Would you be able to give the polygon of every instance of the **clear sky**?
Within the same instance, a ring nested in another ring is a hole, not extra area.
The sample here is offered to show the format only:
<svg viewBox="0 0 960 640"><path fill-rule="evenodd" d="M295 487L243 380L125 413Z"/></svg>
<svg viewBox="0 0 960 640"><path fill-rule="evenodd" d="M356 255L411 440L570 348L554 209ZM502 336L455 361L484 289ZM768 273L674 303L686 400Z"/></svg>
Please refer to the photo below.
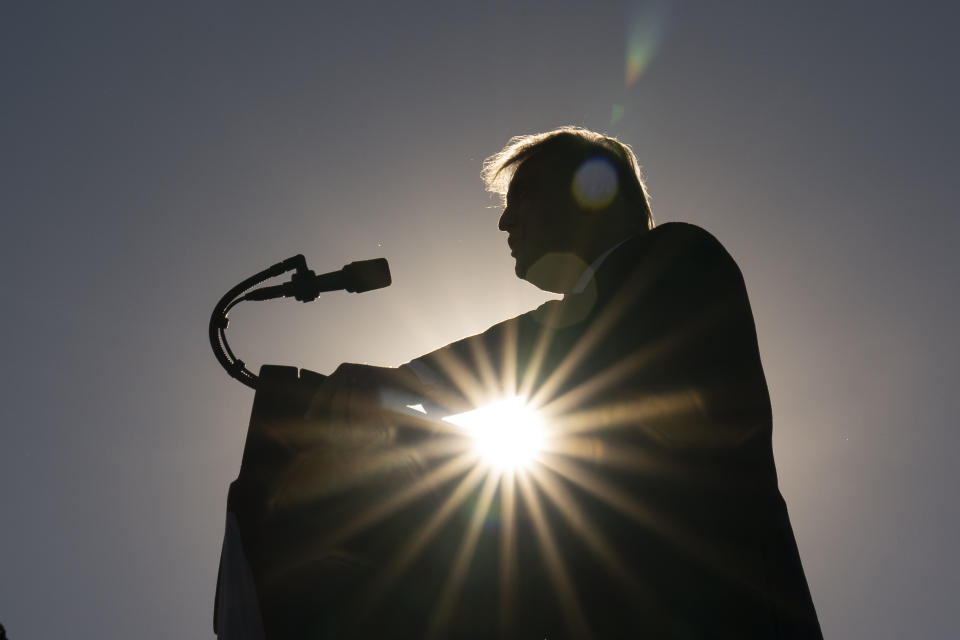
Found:
<svg viewBox="0 0 960 640"><path fill-rule="evenodd" d="M479 165L511 136L572 123L604 131L631 143L645 168L657 220L694 222L712 231L738 260L749 288L774 409L774 443L780 478L823 629L827 638L953 638L960 577L956 389L958 378L958 116L956 4L947 2L447 2L114 2L6 2L0 9L0 194L4 352L0 433L0 620L11 638L211 638L212 605L228 484L237 474L253 393L220 370L207 344L206 323L217 298L243 277L298 252L320 273L354 260L384 256L392 262L393 287L361 296L330 294L307 306L290 300L240 305L231 315L230 343L252 368L267 361L328 372L344 361L397 364L540 304L546 295L514 277L496 202L483 192Z"/></svg>

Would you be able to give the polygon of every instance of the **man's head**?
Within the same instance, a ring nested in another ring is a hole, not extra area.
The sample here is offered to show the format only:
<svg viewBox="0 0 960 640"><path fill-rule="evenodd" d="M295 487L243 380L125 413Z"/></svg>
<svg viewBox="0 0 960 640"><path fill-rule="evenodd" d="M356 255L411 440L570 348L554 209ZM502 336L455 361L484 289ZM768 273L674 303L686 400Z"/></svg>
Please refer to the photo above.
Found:
<svg viewBox="0 0 960 640"><path fill-rule="evenodd" d="M630 148L617 140L585 129L566 127L545 133L514 137L500 152L485 160L483 174L488 190L501 195L506 205L498 226L508 233L508 242L515 258L517 275L546 290L564 293L584 268L605 251L622 240L652 228L653 220L639 166Z"/></svg>

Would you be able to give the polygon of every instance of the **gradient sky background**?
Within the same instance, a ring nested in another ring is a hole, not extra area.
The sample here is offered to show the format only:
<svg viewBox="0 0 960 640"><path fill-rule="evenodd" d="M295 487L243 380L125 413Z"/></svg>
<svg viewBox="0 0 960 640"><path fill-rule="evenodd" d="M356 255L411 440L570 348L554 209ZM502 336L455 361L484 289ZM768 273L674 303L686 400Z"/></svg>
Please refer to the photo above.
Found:
<svg viewBox="0 0 960 640"><path fill-rule="evenodd" d="M633 145L646 171L657 221L691 221L712 231L738 260L748 284L774 407L774 444L781 481L824 632L828 638L955 638L960 575L957 449L958 299L958 89L955 3L857 2L356 2L335 8L320 2L3 3L0 13L0 188L4 351L0 448L0 618L11 638L209 638L227 486L237 473L253 394L220 369L207 344L208 313L227 288L263 267L301 251L318 273L361 258L388 257L395 285L363 296L331 294L308 306L290 300L240 305L231 315L230 343L252 369L266 361L328 372L343 360L393 366L537 305L546 295L514 277L495 201L483 193L479 164L512 136L574 123L614 134Z"/></svg>

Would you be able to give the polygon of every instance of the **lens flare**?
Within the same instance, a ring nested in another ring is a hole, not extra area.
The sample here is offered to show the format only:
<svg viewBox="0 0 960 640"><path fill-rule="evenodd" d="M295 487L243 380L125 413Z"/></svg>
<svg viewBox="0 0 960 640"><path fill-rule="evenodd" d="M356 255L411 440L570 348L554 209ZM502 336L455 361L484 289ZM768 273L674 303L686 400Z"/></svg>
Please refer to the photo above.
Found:
<svg viewBox="0 0 960 640"><path fill-rule="evenodd" d="M624 106L620 104L613 104L611 112L611 124L615 124L620 121L623 117L625 112Z"/></svg>
<svg viewBox="0 0 960 640"><path fill-rule="evenodd" d="M474 449L484 462L496 469L502 470L521 469L528 467L537 457L545 441L545 429L542 420L535 410L528 406L524 397L517 396L492 403L471 411L446 417L443 420L463 428L474 440Z"/></svg>
<svg viewBox="0 0 960 640"><path fill-rule="evenodd" d="M618 184L616 169L608 159L601 157L593 157L582 163L575 173L571 187L572 193L575 200L581 208L590 211L597 211L603 209L611 203L617 194Z"/></svg>
<svg viewBox="0 0 960 640"><path fill-rule="evenodd" d="M627 49L625 83L627 88L632 87L648 67L658 48L663 38L667 16L668 4L663 0L647 0L637 4L629 23L629 29L627 39Z"/></svg>

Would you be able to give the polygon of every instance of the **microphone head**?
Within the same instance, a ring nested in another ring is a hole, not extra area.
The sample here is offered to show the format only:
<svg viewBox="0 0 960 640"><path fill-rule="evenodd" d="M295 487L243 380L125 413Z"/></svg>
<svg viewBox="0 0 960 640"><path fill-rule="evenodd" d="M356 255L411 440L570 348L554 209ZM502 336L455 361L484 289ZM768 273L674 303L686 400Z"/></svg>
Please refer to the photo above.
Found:
<svg viewBox="0 0 960 640"><path fill-rule="evenodd" d="M342 272L346 280L345 289L350 292L360 293L389 286L392 281L388 263L384 257L370 260L357 261L344 266Z"/></svg>

